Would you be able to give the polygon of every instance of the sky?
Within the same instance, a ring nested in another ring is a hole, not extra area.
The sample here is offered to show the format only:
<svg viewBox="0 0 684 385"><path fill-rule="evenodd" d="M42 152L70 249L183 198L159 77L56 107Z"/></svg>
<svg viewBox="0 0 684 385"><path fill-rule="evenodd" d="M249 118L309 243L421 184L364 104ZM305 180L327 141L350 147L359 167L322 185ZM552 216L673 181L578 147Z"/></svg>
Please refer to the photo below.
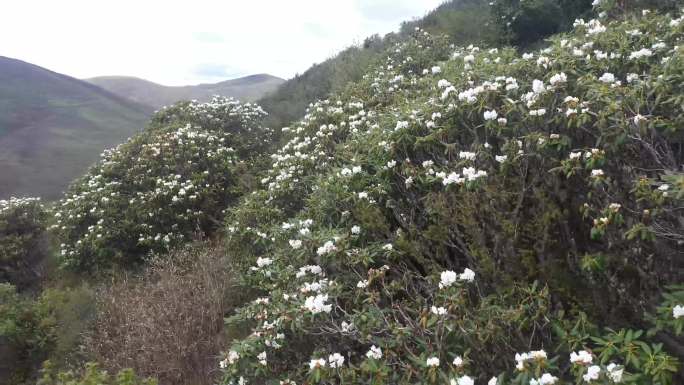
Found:
<svg viewBox="0 0 684 385"><path fill-rule="evenodd" d="M112 75L134 76L167 85L181 85L216 82L257 73L267 73L287 79L328 58L343 49L375 33L382 35L397 30L401 22L422 16L439 5L442 0L151 0L5 0L0 7L0 55L22 60L78 78Z"/></svg>

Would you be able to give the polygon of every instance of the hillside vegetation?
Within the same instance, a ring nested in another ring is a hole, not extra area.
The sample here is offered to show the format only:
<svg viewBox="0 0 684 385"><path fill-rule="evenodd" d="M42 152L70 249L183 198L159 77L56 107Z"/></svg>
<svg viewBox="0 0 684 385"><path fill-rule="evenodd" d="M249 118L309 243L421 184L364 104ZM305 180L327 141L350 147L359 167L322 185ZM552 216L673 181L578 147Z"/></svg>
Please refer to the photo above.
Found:
<svg viewBox="0 0 684 385"><path fill-rule="evenodd" d="M23 195L40 196L47 200L58 198L70 182L85 172L90 164L96 161L103 149L115 146L139 130L149 117L151 111L143 106L123 99L85 82L14 59L0 57L0 200Z"/></svg>
<svg viewBox="0 0 684 385"><path fill-rule="evenodd" d="M549 48L521 55L510 49L459 48L419 30L412 39L395 47L382 67L376 68L346 92L312 106L303 120L288 129L289 140L273 157L272 166L263 179L265 188L246 197L243 203L229 213L227 247L247 286L262 293L229 320L253 328L248 338L236 340L222 363L226 383L455 383L524 384L587 383L673 384L682 353L682 286L683 279L681 202L684 195L684 176L680 173L684 61L680 45L684 26L681 18L646 14L623 21L600 20L576 21L574 33L554 37Z"/></svg>
<svg viewBox="0 0 684 385"><path fill-rule="evenodd" d="M185 102L160 110L142 132L105 154L53 207L31 198L0 201L0 249L11 257L0 260L0 271L8 282L0 285L0 364L0 382L89 385L166 384L177 385L407 384L492 385L676 385L684 382L684 169L684 47L684 16L669 3L612 1L566 2L497 0L488 5L486 18L480 2L451 2L392 36L367 40L368 48L347 50L348 67L334 59L282 88L292 90L292 106L309 105L298 119L271 130L267 123L284 119L279 110L271 117L259 105L220 98L207 102ZM423 29L436 24L449 27L457 19L477 23L485 39L477 42ZM535 24L540 36L559 31L542 42L521 43ZM47 277L36 286L24 284L33 271ZM56 258L45 258L48 237L54 241ZM309 103L306 99L326 88L322 100ZM535 23L554 14L555 27ZM318 90L307 87L316 78L322 82Z"/></svg>
<svg viewBox="0 0 684 385"><path fill-rule="evenodd" d="M155 111L165 106L170 106L180 101L187 101L196 100L200 102L208 102L216 95L235 98L244 102L254 101L272 92L282 84L285 80L266 74L259 74L212 84L203 84L192 86L165 86L138 78L121 76L108 76L86 79L86 81L96 85L121 97L149 107Z"/></svg>

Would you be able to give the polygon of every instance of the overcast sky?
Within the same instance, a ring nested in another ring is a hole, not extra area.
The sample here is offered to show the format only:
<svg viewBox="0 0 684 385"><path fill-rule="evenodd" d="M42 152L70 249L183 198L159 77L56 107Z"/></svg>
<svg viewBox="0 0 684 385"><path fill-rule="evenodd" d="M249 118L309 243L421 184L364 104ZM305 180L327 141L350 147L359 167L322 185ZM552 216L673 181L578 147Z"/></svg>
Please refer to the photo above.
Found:
<svg viewBox="0 0 684 385"><path fill-rule="evenodd" d="M444 0L149 0L3 0L0 6L0 55L20 59L62 73L79 78L107 75L135 76L168 85L179 85L215 82L257 73L266 73L287 78L303 72L314 63L322 61L344 48L374 33L384 34L398 29L400 22L422 16Z"/></svg>

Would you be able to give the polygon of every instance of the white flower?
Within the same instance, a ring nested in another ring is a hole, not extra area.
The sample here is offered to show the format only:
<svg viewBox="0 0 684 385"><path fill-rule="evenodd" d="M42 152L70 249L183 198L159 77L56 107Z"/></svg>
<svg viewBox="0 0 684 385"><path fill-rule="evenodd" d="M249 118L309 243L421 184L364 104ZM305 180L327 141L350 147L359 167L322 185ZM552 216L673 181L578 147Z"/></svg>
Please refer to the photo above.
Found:
<svg viewBox="0 0 684 385"><path fill-rule="evenodd" d="M226 359L228 363L228 364L234 364L240 357L240 355L235 351L231 351L233 350L229 351L228 355Z"/></svg>
<svg viewBox="0 0 684 385"><path fill-rule="evenodd" d="M565 73L561 72L561 73L553 75L549 81L552 86L554 86L568 82L567 81L567 76Z"/></svg>
<svg viewBox="0 0 684 385"><path fill-rule="evenodd" d="M333 241L327 241L325 244L317 249L317 254L320 256L336 251L337 249Z"/></svg>
<svg viewBox="0 0 684 385"><path fill-rule="evenodd" d="M607 367L608 375L614 383L618 383L622 382L622 377L624 369L622 368L618 368L618 366L614 363L610 363Z"/></svg>
<svg viewBox="0 0 684 385"><path fill-rule="evenodd" d="M464 56L464 63L471 63L475 61L475 59L474 55L471 54L471 55Z"/></svg>
<svg viewBox="0 0 684 385"><path fill-rule="evenodd" d="M438 66L433 66L431 70L432 74L438 74L442 72L441 68Z"/></svg>
<svg viewBox="0 0 684 385"><path fill-rule="evenodd" d="M583 375L583 377L584 381L589 382L598 379L600 374L601 369L598 365L594 365L589 367L588 366L587 373Z"/></svg>
<svg viewBox="0 0 684 385"><path fill-rule="evenodd" d="M454 284L457 280L458 275L454 272L449 270L441 273L440 278L439 288L441 289L444 288L449 287Z"/></svg>
<svg viewBox="0 0 684 385"><path fill-rule="evenodd" d="M351 233L355 235L357 235L361 233L361 229L360 226L356 225L351 228Z"/></svg>
<svg viewBox="0 0 684 385"><path fill-rule="evenodd" d="M578 363L583 365L587 365L592 363L593 359L592 355L588 352L584 350L582 350L576 353L574 352L571 353L570 358L570 362L573 363Z"/></svg>
<svg viewBox="0 0 684 385"><path fill-rule="evenodd" d="M373 359L381 359L382 357L382 352L381 348L377 347L374 344L366 354L367 357Z"/></svg>
<svg viewBox="0 0 684 385"><path fill-rule="evenodd" d="M383 250L388 251L392 251L393 249L393 245L390 243L386 244L382 247Z"/></svg>
<svg viewBox="0 0 684 385"><path fill-rule="evenodd" d="M429 367L437 367L440 365L440 361L438 357L431 357L426 360L426 365Z"/></svg>
<svg viewBox="0 0 684 385"><path fill-rule="evenodd" d="M604 174L603 170L599 169L594 169L596 170L592 170L591 175L591 176L595 178L599 178L603 176L604 176Z"/></svg>
<svg viewBox="0 0 684 385"><path fill-rule="evenodd" d="M498 381L496 377L492 377L488 382L487 385L497 385Z"/></svg>
<svg viewBox="0 0 684 385"><path fill-rule="evenodd" d="M390 160L392 161L388 161L386 165L388 169L389 168L392 168L396 166L397 162L394 160Z"/></svg>
<svg viewBox="0 0 684 385"><path fill-rule="evenodd" d="M442 180L443 185L447 186L454 183L459 184L463 183L465 178L461 178L460 174L454 172L448 175L449 176L445 175L443 177L443 182Z"/></svg>
<svg viewBox="0 0 684 385"><path fill-rule="evenodd" d="M397 130L404 129L409 127L409 122L405 121L398 121L395 128L395 132Z"/></svg>
<svg viewBox="0 0 684 385"><path fill-rule="evenodd" d="M635 82L634 81L639 79L639 75L634 73L631 73L627 75L626 80L629 83Z"/></svg>
<svg viewBox="0 0 684 385"><path fill-rule="evenodd" d="M341 368L345 361L345 357L338 353L334 353L330 355L329 355L328 359L329 365L332 368Z"/></svg>
<svg viewBox="0 0 684 385"><path fill-rule="evenodd" d="M341 324L341 328L343 332L347 333L352 331L354 328L354 327L353 323L348 323L345 321L344 320Z"/></svg>
<svg viewBox="0 0 684 385"><path fill-rule="evenodd" d="M508 157L507 155L496 155L495 158L496 162L501 163L503 163L507 161Z"/></svg>
<svg viewBox="0 0 684 385"><path fill-rule="evenodd" d="M319 368L325 367L326 366L326 362L325 359L321 358L322 359L312 359L309 364L310 369L313 370Z"/></svg>
<svg viewBox="0 0 684 385"><path fill-rule="evenodd" d="M369 283L368 280L360 280L359 282L358 280L356 287L362 289L367 287Z"/></svg>
<svg viewBox="0 0 684 385"><path fill-rule="evenodd" d="M654 54L653 53L650 49L645 48L641 49L641 50L630 53L629 58L630 60L639 59L643 57L650 57Z"/></svg>
<svg viewBox="0 0 684 385"><path fill-rule="evenodd" d="M324 303L328 300L328 294L317 294L319 295L307 297L305 301L304 307L312 313L317 314L323 312L329 313L332 309L332 305Z"/></svg>
<svg viewBox="0 0 684 385"><path fill-rule="evenodd" d="M459 279L463 281L465 281L472 282L475 278L475 272L468 268L465 268L464 272L459 275Z"/></svg>
<svg viewBox="0 0 684 385"><path fill-rule="evenodd" d="M454 358L453 362L452 362L454 366L459 367L461 367L462 366L464 362L461 356L456 356L458 357Z"/></svg>
<svg viewBox="0 0 684 385"><path fill-rule="evenodd" d="M289 240L289 244L292 248L296 250L302 247L302 241L300 240Z"/></svg>
<svg viewBox="0 0 684 385"><path fill-rule="evenodd" d="M445 315L448 313L446 308L442 307L431 306L431 312L436 315L441 315L439 316Z"/></svg>
<svg viewBox="0 0 684 385"><path fill-rule="evenodd" d="M546 110L545 108L541 108L536 110L531 110L530 113L531 116L543 116L546 114Z"/></svg>
<svg viewBox="0 0 684 385"><path fill-rule="evenodd" d="M498 113L494 110L490 111L485 111L484 114L484 120L488 121L492 120L496 120L498 116Z"/></svg>
<svg viewBox="0 0 684 385"><path fill-rule="evenodd" d="M452 85L451 84L451 83L445 79L442 79L438 81L438 87L441 88L446 88Z"/></svg>
<svg viewBox="0 0 684 385"><path fill-rule="evenodd" d="M265 258L259 257L256 262L259 268L267 266L272 264L273 260L270 258Z"/></svg>
<svg viewBox="0 0 684 385"><path fill-rule="evenodd" d="M471 161L475 159L477 154L472 152L468 152L463 151L459 152L459 158L462 159L470 160Z"/></svg>
<svg viewBox="0 0 684 385"><path fill-rule="evenodd" d="M467 179L469 181L474 181L480 178L485 177L487 176L487 172L483 170L477 170L473 167L463 168L463 177Z"/></svg>
<svg viewBox="0 0 684 385"><path fill-rule="evenodd" d="M531 359L542 360L546 360L547 358L547 353L543 350L536 350L538 351L533 351L529 352L529 358Z"/></svg>
<svg viewBox="0 0 684 385"><path fill-rule="evenodd" d="M535 381L536 380L530 380L530 384L547 385L551 385L555 384L558 380L558 378L548 373L544 373L541 377L541 378Z"/></svg>
<svg viewBox="0 0 684 385"><path fill-rule="evenodd" d="M615 83L616 81L616 80L615 76L611 73L604 73L598 80L604 83Z"/></svg>
<svg viewBox="0 0 684 385"><path fill-rule="evenodd" d="M545 92L546 90L545 86L543 81L536 79L534 80L533 81L533 92L536 94L540 94Z"/></svg>
<svg viewBox="0 0 684 385"><path fill-rule="evenodd" d="M635 125L639 125L640 123L648 120L647 118L640 114L637 114L633 119L633 121Z"/></svg>
<svg viewBox="0 0 684 385"><path fill-rule="evenodd" d="M225 369L228 365L228 363L227 359L226 359L219 361L219 366L221 369Z"/></svg>
<svg viewBox="0 0 684 385"><path fill-rule="evenodd" d="M470 377L466 375L464 375L457 380L457 385L474 385L474 380Z"/></svg>
<svg viewBox="0 0 684 385"><path fill-rule="evenodd" d="M268 365L267 364L267 354L264 350L263 352L258 355L257 354L257 359L258 359L260 364L264 366Z"/></svg>
<svg viewBox="0 0 684 385"><path fill-rule="evenodd" d="M498 118L497 122L502 126L505 126L507 124L508 120L506 118L500 117L502 118Z"/></svg>
<svg viewBox="0 0 684 385"><path fill-rule="evenodd" d="M684 317L684 306L680 305L677 305L673 307L673 316L676 320L677 319L681 317Z"/></svg>

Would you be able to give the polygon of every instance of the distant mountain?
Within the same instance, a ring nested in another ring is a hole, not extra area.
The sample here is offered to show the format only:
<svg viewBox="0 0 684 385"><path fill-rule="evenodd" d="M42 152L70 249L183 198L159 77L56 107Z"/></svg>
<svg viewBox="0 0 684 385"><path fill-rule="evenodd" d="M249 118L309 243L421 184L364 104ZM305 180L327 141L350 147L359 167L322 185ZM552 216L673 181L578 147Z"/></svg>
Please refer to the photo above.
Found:
<svg viewBox="0 0 684 385"><path fill-rule="evenodd" d="M0 56L0 200L15 195L40 196L46 199L56 199L71 181L85 172L89 165L96 161L103 150L117 145L143 127L153 111L150 107L129 101L89 83L18 60Z"/></svg>
<svg viewBox="0 0 684 385"><path fill-rule="evenodd" d="M209 101L215 95L233 97L242 101L254 101L272 92L286 81L277 77L265 74L259 74L212 84L202 84L194 86L165 86L142 79L133 77L113 76L96 77L85 80L119 96L155 109L183 100Z"/></svg>

